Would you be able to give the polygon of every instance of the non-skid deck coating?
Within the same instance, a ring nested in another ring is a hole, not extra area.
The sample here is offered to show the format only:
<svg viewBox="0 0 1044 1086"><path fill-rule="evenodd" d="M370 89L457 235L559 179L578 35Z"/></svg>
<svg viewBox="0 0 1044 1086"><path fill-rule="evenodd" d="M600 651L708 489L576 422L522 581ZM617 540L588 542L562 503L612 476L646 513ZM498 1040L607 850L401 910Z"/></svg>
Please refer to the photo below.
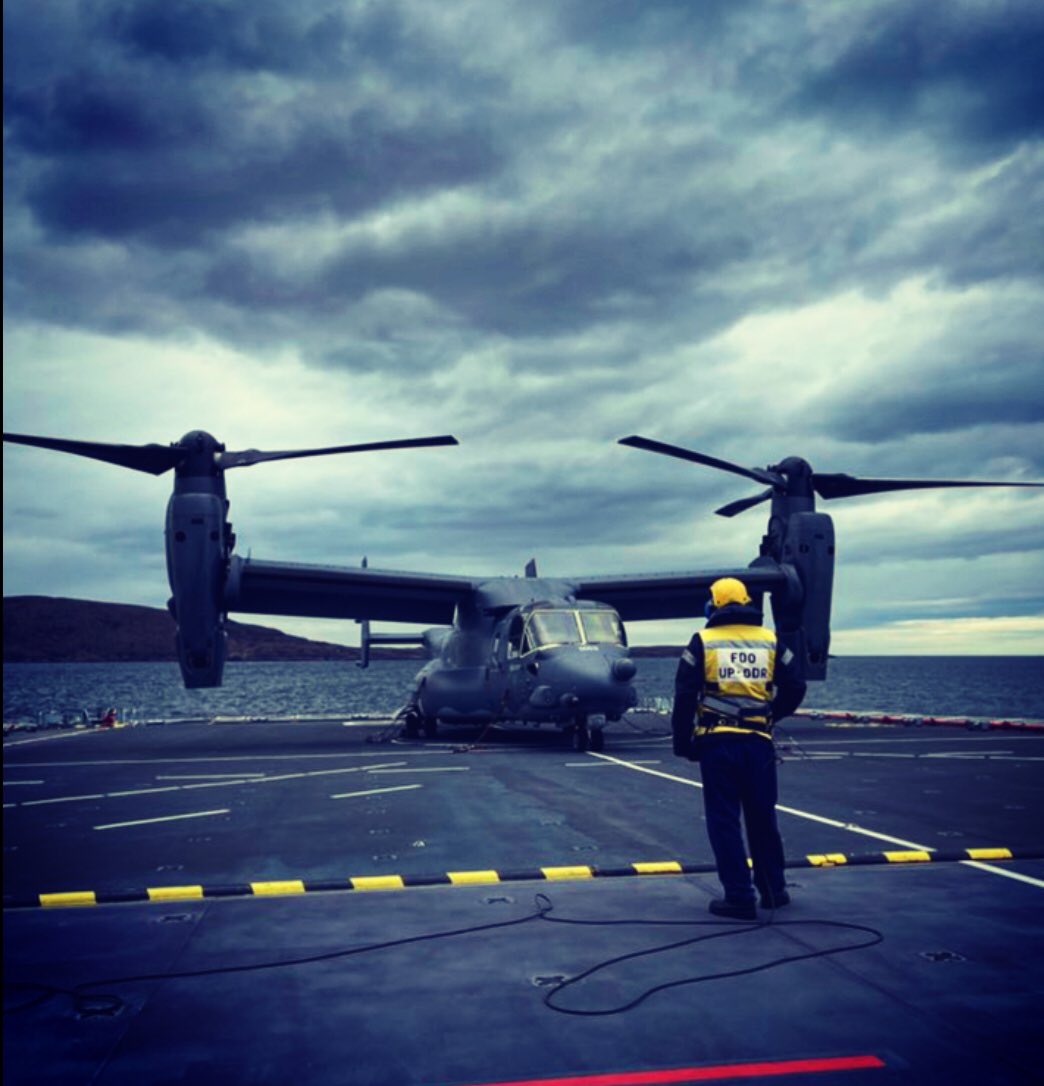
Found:
<svg viewBox="0 0 1044 1086"><path fill-rule="evenodd" d="M475 878L384 893L295 893L289 884L398 879L440 873L612 870L638 864L709 865L696 767L671 757L663 719L643 718L647 734L619 726L608 733L605 755L576 754L551 735L430 744L368 743L380 730L321 723L143 727L71 737L23 736L5 743L5 899L162 887L271 885L284 891L229 897L5 910L5 1083L409 1083L482 1084L528 1082L610 1084L713 1081L841 1083L1031 1083L1044 1063L1038 1025L1044 989L1044 943L1039 934L1044 861L1023 859L791 868L792 904L764 927L712 921L705 906L720 890L709 873L499 882ZM1044 830L1044 737L1030 735L802 725L781 746L781 823L790 859L875 853L945 853L988 847L1039 851ZM551 1011L543 1000L560 983L610 958L731 930L734 934L620 962L552 996L564 1011L612 1011L654 988L701 976L739 974L660 990L627 1012L588 1017ZM870 939L867 928L884 936L877 945L752 972L758 965ZM846 920L865 933L811 923Z"/></svg>

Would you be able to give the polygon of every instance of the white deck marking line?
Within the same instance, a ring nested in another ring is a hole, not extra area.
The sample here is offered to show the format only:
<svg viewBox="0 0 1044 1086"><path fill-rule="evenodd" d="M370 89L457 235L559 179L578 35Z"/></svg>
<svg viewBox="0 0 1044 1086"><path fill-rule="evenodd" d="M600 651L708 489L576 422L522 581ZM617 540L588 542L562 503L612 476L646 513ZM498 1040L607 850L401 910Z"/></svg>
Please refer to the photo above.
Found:
<svg viewBox="0 0 1044 1086"><path fill-rule="evenodd" d="M179 786L184 790L212 787L219 787L225 785L241 785L251 783L266 783L308 778L320 776L365 772L378 768L405 765L402 761L393 763L382 763L382 767L357 766L323 770L301 771L293 773L273 775L238 775L234 776L230 775L223 779Z"/></svg>
<svg viewBox="0 0 1044 1086"><path fill-rule="evenodd" d="M104 798L104 794L100 793L96 794L92 794L73 796L24 801L19 805L23 807L49 804L98 799Z"/></svg>
<svg viewBox="0 0 1044 1086"><path fill-rule="evenodd" d="M873 752L851 751L853 752L838 752L841 754L853 757L874 758L892 758L915 759L924 756L914 753L908 753L886 752L881 751ZM978 755L971 755L974 757Z"/></svg>
<svg viewBox="0 0 1044 1086"><path fill-rule="evenodd" d="M4 744L4 748L7 749L30 744L43 742L72 737L79 735L93 734L97 733L100 729L79 729L71 731L65 731L55 734L24 739L16 740L11 740Z"/></svg>
<svg viewBox="0 0 1044 1086"><path fill-rule="evenodd" d="M70 767L147 765L213 763L231 763L247 761L254 763L262 761L319 761L381 758L389 755L381 752L343 752L326 754L258 755L140 759L89 759L73 761L19 762L7 765L7 769ZM398 758L441 756L443 751L428 749L397 749L394 756Z"/></svg>
<svg viewBox="0 0 1044 1086"><path fill-rule="evenodd" d="M420 784L410 784L408 785L397 786L340 794L331 795L330 799L341 799L383 794L411 790L419 789L424 786Z"/></svg>
<svg viewBox="0 0 1044 1086"><path fill-rule="evenodd" d="M373 767L367 770L367 772L374 775L426 773L453 772L470 771L471 766L448 766L444 767L391 768Z"/></svg>
<svg viewBox="0 0 1044 1086"><path fill-rule="evenodd" d="M374 766L366 766L352 767L336 770L327 770L311 771L306 775L311 776L315 776L338 773L343 773L364 772L368 773L378 771L384 772L391 771L395 771L397 767L403 767L409 763L402 761L385 763Z"/></svg>
<svg viewBox="0 0 1044 1086"><path fill-rule="evenodd" d="M213 810L139 820L93 826L94 830L105 830L168 822L193 818L205 817L229 813L229 809Z"/></svg>
<svg viewBox="0 0 1044 1086"><path fill-rule="evenodd" d="M363 772L371 772L375 770L405 765L402 761L393 763L383 763L377 766L357 766L326 770L305 771L264 777L255 783L266 783L276 781L307 778L321 776Z"/></svg>
<svg viewBox="0 0 1044 1086"><path fill-rule="evenodd" d="M331 773L346 772L346 771L333 770L331 771L298 772L273 775L267 775L261 779L253 780L254 779L238 781L234 783L263 783L278 782L290 780L300 780L309 777Z"/></svg>
<svg viewBox="0 0 1044 1086"><path fill-rule="evenodd" d="M1017 872L999 868L977 861L970 861L961 861L966 866L979 868L985 871L997 874L1038 887L1044 887L1044 880L1040 880Z"/></svg>
<svg viewBox="0 0 1044 1086"><path fill-rule="evenodd" d="M908 841L809 812L777 804L777 810L803 818L915 850L932 852L937 850L929 846ZM608 755L590 752L591 756L613 762L635 770L693 787L702 788L702 784L691 780L621 760ZM1012 871L977 861L959 861L962 865L974 867L983 871L1030 884L1044 889L1044 881Z"/></svg>
<svg viewBox="0 0 1044 1086"><path fill-rule="evenodd" d="M987 758L991 756L1012 755L1013 751L943 751L941 752L931 752L920 756L926 759L978 760Z"/></svg>
<svg viewBox="0 0 1044 1086"><path fill-rule="evenodd" d="M165 786L159 787L129 790L106 793L107 798L115 798L128 796L150 794L172 792L181 790L181 786Z"/></svg>
<svg viewBox="0 0 1044 1086"><path fill-rule="evenodd" d="M235 778L199 782L177 786L182 790L192 790L228 786L240 785L250 783L258 783L266 778L244 778L237 776Z"/></svg>
<svg viewBox="0 0 1044 1086"><path fill-rule="evenodd" d="M456 749L460 746L460 742L437 742L425 741L423 749L428 752L436 754L441 752L452 751ZM406 742L400 742L392 739L392 742L395 746L404 750L404 752L415 752L420 753L419 749L408 746Z"/></svg>
<svg viewBox="0 0 1044 1086"><path fill-rule="evenodd" d="M41 785L45 783L43 780L6 780L2 782L4 787L9 787L23 785Z"/></svg>
<svg viewBox="0 0 1044 1086"><path fill-rule="evenodd" d="M571 762L563 763L563 767L576 768L585 768L600 767L609 763L585 761L583 762ZM654 760L635 760L632 764L636 766L647 765L657 765L662 764L661 760L658 759Z"/></svg>
<svg viewBox="0 0 1044 1086"><path fill-rule="evenodd" d="M630 762L602 753L589 752L590 756L655 776L696 788L702 789L702 783L668 773L664 771L650 769L636 762Z"/></svg>
<svg viewBox="0 0 1044 1086"><path fill-rule="evenodd" d="M407 764L402 762L394 762L372 767L368 766L357 766L334 769L302 772L272 776L260 776L225 778L182 785L171 785L80 796L60 797L27 801L20 803L4 804L4 810L12 807L50 804L104 798L114 798L207 788L243 785L251 783L264 783L294 779L301 779L318 776L364 772L376 769L389 769ZM423 772L427 770L398 770L402 772ZM462 769L470 767L453 767Z"/></svg>
<svg viewBox="0 0 1044 1086"><path fill-rule="evenodd" d="M168 775L157 775L155 780L191 780L214 779L262 778L266 775L263 773L228 773L224 774L190 774Z"/></svg>

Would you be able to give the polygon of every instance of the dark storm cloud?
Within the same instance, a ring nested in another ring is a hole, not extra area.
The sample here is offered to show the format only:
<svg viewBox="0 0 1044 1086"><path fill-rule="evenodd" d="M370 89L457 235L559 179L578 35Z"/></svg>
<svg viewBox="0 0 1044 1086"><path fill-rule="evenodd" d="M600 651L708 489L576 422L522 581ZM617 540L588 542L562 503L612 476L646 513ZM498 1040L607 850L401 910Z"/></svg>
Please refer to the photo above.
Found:
<svg viewBox="0 0 1044 1086"><path fill-rule="evenodd" d="M984 368L973 373L950 375L933 383L918 380L918 387L911 387L900 380L893 387L875 388L857 402L847 399L833 416L833 424L841 435L856 441L877 442L911 434L968 430L987 420L995 424L1023 424L1044 422L1044 383L1040 366L1025 367L1015 363L1008 367Z"/></svg>
<svg viewBox="0 0 1044 1086"><path fill-rule="evenodd" d="M1035 161L1012 162L979 188L980 201L934 223L930 196L912 201L902 185L869 183L865 168L838 182L818 153L852 132L852 119L929 116L957 140L986 100L1016 109L1041 20L1025 7L1012 9L1013 30L983 9L890 4L834 20L831 60L806 76L815 36L809 10L799 9L791 23L750 4L627 3L533 6L531 19L513 30L541 59L509 52L502 68L481 63L483 24L466 50L407 5L256 4L151 0L84 7L60 24L21 10L8 18L31 59L12 48L7 87L10 215L22 208L48 233L8 241L9 312L105 330L195 328L242 346L292 343L311 363L419 373L492 335L515 337L509 369L543 368L560 362L541 350L541 339L616 324L642 327L604 360L622 368L640 354L705 340L744 314L811 302L851 287L877 293L916 273L959 285L1040 273L1044 246L1033 242L1043 191ZM451 189L468 194L467 214L334 240L311 260L282 260L281 247L293 250L295 224L328 220L333 231ZM586 93L584 73L540 87L559 57L559 35L592 63L588 78L623 73L616 119L641 118L641 127L618 140ZM775 136L782 101L824 123L810 144L807 124ZM778 167L762 177L742 149L757 139ZM252 225L284 232L262 252L241 241ZM864 131L862 153L889 152L889 137ZM566 139L567 155L548 151Z"/></svg>
<svg viewBox="0 0 1044 1086"><path fill-rule="evenodd" d="M448 79L461 94L496 93L500 81L460 69L440 45L413 26L396 0L383 0L379 3L304 2L228 3L211 0L134 0L103 8L95 22L97 33L108 37L131 58L167 64L171 70L186 73L268 74L317 81L336 98L346 76L357 80L365 74L394 73L396 87L419 87L428 90Z"/></svg>
<svg viewBox="0 0 1044 1086"><path fill-rule="evenodd" d="M452 116L465 110L439 109L421 97L387 99L363 86L369 72L380 71L400 87L436 65L458 92L472 89L450 59L439 61L416 35L407 46L393 9L349 18L335 8L302 18L293 7L179 3L120 5L94 19L70 20L54 53L75 58L69 66L43 55L42 30L24 12L14 15L12 31L35 42L36 65L12 52L5 83L7 173L11 192L21 191L36 220L55 237L145 240L160 249L211 242L213 233L250 223L278 221L328 211L347 218L408 193L448 188L485 178L498 169L501 160L489 129ZM271 72L286 78L265 82Z"/></svg>
<svg viewBox="0 0 1044 1086"><path fill-rule="evenodd" d="M970 154L995 154L1024 140L1044 135L1044 83L1039 76L1044 58L1044 12L1038 3L979 4L912 4L905 1L869 11L848 44L832 62L812 74L791 102L798 108L824 114L845 125L864 125L881 135L901 125L922 128Z"/></svg>
<svg viewBox="0 0 1044 1086"><path fill-rule="evenodd" d="M630 0L387 0L34 0L5 6L5 323L11 338L4 393L9 429L90 437L91 425L115 427L114 440L167 440L198 424L240 446L280 447L454 431L462 446L339 475L331 461L287 477L244 472L228 482L241 551L263 559L354 564L367 552L372 566L510 575L535 553L545 574L707 568L754 558L769 509L764 505L728 521L712 510L760 489L743 479L615 446L632 431L752 465L805 454L818 469L868 476L1044 478L1040 296L1044 262L1040 87L1033 64L1043 18L1026 4L878 0L867 4ZM897 619L1034 610L1008 598L1040 579L1039 492L965 491L821 503L839 531L839 573ZM11 532L4 566L27 592L103 578L107 599L135 571L133 598L163 602L162 487L140 493L96 464L83 480L27 462L20 492L10 450L4 453ZM859 592L838 591L837 610L857 608Z"/></svg>
<svg viewBox="0 0 1044 1086"><path fill-rule="evenodd" d="M884 530L865 531L862 535L846 531L845 501L823 502L822 511L829 512L835 519L839 542L838 550L839 560L868 567L882 564L949 559L971 561L997 555L1033 557L1039 555L1044 539L1044 533L1038 520L1034 519L1031 502L1040 500L1029 498L1021 511L1016 502L1007 506L1007 518L999 524L994 518L983 515L978 525L962 520L958 533L944 520L935 524L923 511L923 503L917 501L891 507L895 510L894 522ZM964 503L978 503L980 491L953 491L931 507L936 515L959 514ZM967 507L977 509L983 506L974 504Z"/></svg>
<svg viewBox="0 0 1044 1086"><path fill-rule="evenodd" d="M397 23L392 7L369 11L351 28L344 12L332 9L303 20L293 18L291 12L266 5L230 5L209 0L149 0L139 3L117 3L105 20L114 38L135 52L176 64L195 63L251 71L299 72L336 58L351 41L365 48L391 43Z"/></svg>
<svg viewBox="0 0 1044 1086"><path fill-rule="evenodd" d="M75 161L108 152L139 152L178 148L216 135L211 120L197 103L164 96L147 100L131 97L125 84L103 73L86 71L72 75L63 75L49 85L5 88L5 119L12 147L37 155Z"/></svg>
<svg viewBox="0 0 1044 1086"><path fill-rule="evenodd" d="M485 175L496 165L497 155L482 133L453 131L426 124L401 126L374 112L361 111L335 125L305 124L286 145L263 138L252 144L232 146L209 159L173 155L159 137L142 137L163 148L150 162L137 153L132 162L90 161L72 157L43 171L27 200L40 223L60 235L93 235L109 239L144 239L161 246L191 246L203 242L209 233L248 223L259 223L327 210L349 217L403 193L464 183Z"/></svg>
<svg viewBox="0 0 1044 1086"><path fill-rule="evenodd" d="M906 599L890 599L885 602L849 603L839 608L842 614L834 613L833 620L835 635L840 631L862 626L874 627L886 623L944 622L948 625L968 619L992 619L1000 615L1009 619L1039 617L1044 611L1044 597L1032 595L1024 596L1013 593L983 598L910 600ZM981 653L990 633L983 629L979 634L979 647L964 650L971 656ZM892 632L901 634L901 625ZM882 647L888 643L886 637L882 642Z"/></svg>
<svg viewBox="0 0 1044 1086"><path fill-rule="evenodd" d="M959 224L943 223L925 237L924 252L933 259L941 277L953 285L961 287L980 282L1019 278L1044 280L1044 186L1041 182L1039 161L1031 154L1015 157L980 187L982 205L963 216Z"/></svg>
<svg viewBox="0 0 1044 1086"><path fill-rule="evenodd" d="M288 531L275 516L267 524L254 519L250 530L258 557L298 554L305 561L331 561L330 538L353 539L363 530L367 545L393 553L417 545L416 526L424 524L423 545L436 556L474 556L530 548L549 550L574 549L595 543L600 547L661 539L663 525L695 514L692 494L666 484L646 483L638 502L632 488L607 486L589 467L575 470L526 460L521 449L517 472L505 472L501 466L457 471L435 500L419 497L405 504L396 493L369 505L364 526L358 524L350 502L331 503L326 511L337 519L320 538L308 539L296 526ZM340 553L335 560L348 560Z"/></svg>
<svg viewBox="0 0 1044 1086"><path fill-rule="evenodd" d="M1027 594L1006 596L1001 600L988 597L967 600L954 605L952 610L945 610L946 617L971 618L991 618L997 615L1001 603L1003 614L1010 616L1038 616L1044 613L1044 595L1028 593ZM899 621L919 618L928 619L938 618L941 610L937 602L933 607L930 601L912 603L904 610L900 607L895 607L891 616L892 620Z"/></svg>
<svg viewBox="0 0 1044 1086"><path fill-rule="evenodd" d="M548 420L528 438L506 430L499 444L515 451L505 462L493 436L478 443L461 434L461 450L448 454L422 491L394 485L367 500L363 519L352 494L321 492L310 503L324 525L321 533L308 531L299 520L290 523L268 503L247 517L233 508L232 515L243 530L241 550L249 546L257 558L346 563L356 562L365 548L374 567L394 568L404 551L414 555L403 568L425 568L479 575L513 574L532 553L559 574L595 573L636 563L621 559L622 548L657 547L673 525L684 523L715 546L728 538L728 524L708 523L708 505L697 479L681 487L668 473L659 478L642 474L640 461L605 442L596 456L568 442L573 436ZM754 556L761 524L750 524L750 545L740 551L744 563ZM700 566L694 550L686 547L687 558L676 558L684 567ZM563 445L558 456L553 455L557 435Z"/></svg>
<svg viewBox="0 0 1044 1086"><path fill-rule="evenodd" d="M482 555L531 551L547 556L559 573L575 574L640 568L620 556L626 548L648 547L662 554L650 568L696 570L727 563L745 566L756 557L770 511L766 503L729 520L712 512L725 499L744 496L743 483L727 484L717 495L696 476L689 482L651 470L637 480L618 470L610 453L602 473L522 466L514 478L500 466L483 477L480 484L447 490L440 501L415 509L391 502L367 513L366 538L386 539L389 550L401 550L416 523L424 523L431 553L464 563L461 569L482 573ZM839 563L867 569L895 563L984 560L999 557L1032 559L1039 554L1044 535L1031 503L1040 501L1022 492L1011 505L992 504L976 524L965 511L978 508L979 491L959 491L946 494L928 515L918 500L892 507L891 521L867 523L861 500L821 502L818 508L834 517ZM301 540L286 538L291 551ZM998 522L997 509L1007 510Z"/></svg>
<svg viewBox="0 0 1044 1086"><path fill-rule="evenodd" d="M9 245L9 304L17 311L94 327L157 329L186 320L234 343L295 342L313 363L423 369L431 356L410 346L395 356L378 327L374 343L351 341L345 308L381 292L406 292L431 304L404 321L417 332L450 337L434 353L452 353L462 326L482 334L543 337L626 319L647 323L647 342L704 340L745 312L812 300L855 283L882 290L902 276L937 267L959 284L1039 270L1041 249L1023 240L1003 205L1021 200L1029 218L1042 197L1034 165L1007 169L985 204L935 228L919 227L898 250L874 255L874 242L903 222L903 196L886 186L852 189L811 173L737 188L729 170L746 138L764 138L779 120L770 107L785 98L790 51L808 45L808 19L800 15L785 35L763 29L751 5L664 3L575 4L534 10L588 54L596 70L649 52L640 92L622 85L623 116L643 117L650 137L662 126L669 136L588 160L588 141L605 140L580 76L557 94L533 95L525 66L495 71L452 49L413 11L396 5L248 4L149 1L94 7L57 43L57 61L46 61L46 33L23 11L12 29L33 40L38 66L13 58L7 87L10 191L59 247L43 253L36 237ZM841 105L878 115L881 93L865 70L912 34L917 56L893 93L913 107L940 87L971 87L955 58L976 58L987 89L1019 85L973 46L979 30L999 53L1012 49L1011 72L1023 71L1027 47L980 15L916 6L879 8L873 22L845 18L846 47L799 94L801 108L849 126ZM456 189L473 194L473 212L437 231L407 226L394 239L354 238L321 260L287 269L274 250L267 258L235 242L243 227L264 225L287 229L323 215L342 225L414 197ZM530 160L575 130L574 151L547 168L552 197L534 197L518 179ZM752 38L736 56L760 57L761 75L748 85L703 48L714 37L741 38ZM111 297L99 302L92 239L123 246L121 267L106 266ZM831 105L849 67L861 89ZM717 73L718 92L694 94L704 69ZM593 170L601 175L601 195L592 202L585 187ZM562 180L573 168L584 182L575 193ZM728 101L727 127L715 123L715 110ZM489 207L508 203L512 215L500 218ZM1034 19L1020 21L1034 41Z"/></svg>
<svg viewBox="0 0 1044 1086"><path fill-rule="evenodd" d="M929 357L911 358L906 366L886 366L822 398L815 406L820 427L843 440L876 444L922 435L970 433L987 424L1009 428L1044 423L1044 363L1038 343L1031 339L1032 329L1028 324L1021 338L993 334L988 342L969 342L956 335L932 346ZM1044 451L1030 442L1028 463L1044 475ZM965 458L973 459L978 451L974 443L966 444ZM951 356L941 359L937 356L948 350ZM995 441L990 442L991 451L998 452Z"/></svg>
<svg viewBox="0 0 1044 1086"><path fill-rule="evenodd" d="M636 223L581 222L551 217L505 223L479 223L440 237L410 236L397 245L362 242L351 244L312 280L288 287L280 283L278 268L269 275L247 257L230 256L215 266L206 288L207 295L250 309L280 295L290 307L341 305L382 289L421 292L477 327L496 332L545 336L620 315L612 296L624 294L629 312L672 295L680 279L706 274L744 256L749 246L743 237L710 230L704 238L685 239L665 226L647 229Z"/></svg>

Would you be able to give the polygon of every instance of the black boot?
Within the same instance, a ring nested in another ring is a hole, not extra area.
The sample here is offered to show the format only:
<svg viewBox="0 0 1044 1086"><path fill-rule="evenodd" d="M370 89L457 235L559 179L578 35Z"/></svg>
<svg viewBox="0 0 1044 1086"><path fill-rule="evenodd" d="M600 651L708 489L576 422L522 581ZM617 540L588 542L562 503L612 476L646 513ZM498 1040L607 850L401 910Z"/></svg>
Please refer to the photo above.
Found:
<svg viewBox="0 0 1044 1086"><path fill-rule="evenodd" d="M726 898L712 900L709 904L709 911L716 916L742 920L756 920L756 909L753 901L746 903L731 902Z"/></svg>

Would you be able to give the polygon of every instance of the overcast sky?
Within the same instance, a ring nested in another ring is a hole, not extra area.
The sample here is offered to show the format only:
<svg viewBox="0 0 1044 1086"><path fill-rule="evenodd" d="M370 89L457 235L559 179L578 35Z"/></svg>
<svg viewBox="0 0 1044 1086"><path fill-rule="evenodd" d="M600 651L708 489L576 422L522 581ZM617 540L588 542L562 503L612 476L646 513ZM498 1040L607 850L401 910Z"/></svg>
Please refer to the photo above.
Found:
<svg viewBox="0 0 1044 1086"><path fill-rule="evenodd" d="M532 555L548 576L745 566L758 553L765 505L727 521L712 510L760 489L742 479L616 445L634 432L756 467L801 454L821 471L871 475L1044 481L1044 8L1037 2L981 2L453 0L351 3L340 0L12 0L4 5L5 193L4 430L105 441L166 443L201 427L232 448L286 449L453 432L461 447L259 465L227 477L240 552L263 558L456 573L517 574ZM1044 653L1044 490L925 491L822 503L838 531L833 648L838 653ZM36 449L4 446L4 591L163 605L167 596L161 530L170 481ZM284 629L330 640L358 640L355 624L278 621ZM693 623L632 625L632 641L685 641Z"/></svg>

